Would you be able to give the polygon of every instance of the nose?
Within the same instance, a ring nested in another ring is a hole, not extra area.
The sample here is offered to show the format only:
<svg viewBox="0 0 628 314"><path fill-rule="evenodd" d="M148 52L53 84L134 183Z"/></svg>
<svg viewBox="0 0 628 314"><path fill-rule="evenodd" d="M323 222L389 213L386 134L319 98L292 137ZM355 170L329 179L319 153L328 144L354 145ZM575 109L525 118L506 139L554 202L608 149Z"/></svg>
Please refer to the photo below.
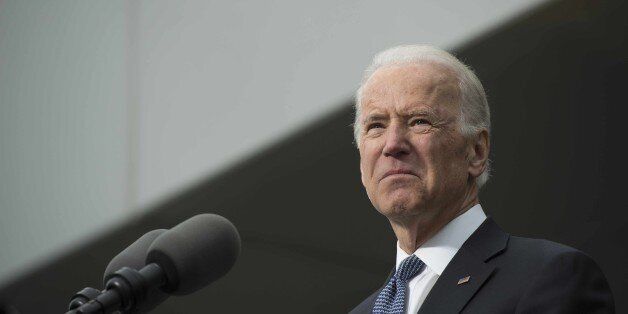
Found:
<svg viewBox="0 0 628 314"><path fill-rule="evenodd" d="M401 126L393 124L388 127L386 131L385 145L383 151L384 156L389 157L400 157L409 154L409 145L405 128Z"/></svg>

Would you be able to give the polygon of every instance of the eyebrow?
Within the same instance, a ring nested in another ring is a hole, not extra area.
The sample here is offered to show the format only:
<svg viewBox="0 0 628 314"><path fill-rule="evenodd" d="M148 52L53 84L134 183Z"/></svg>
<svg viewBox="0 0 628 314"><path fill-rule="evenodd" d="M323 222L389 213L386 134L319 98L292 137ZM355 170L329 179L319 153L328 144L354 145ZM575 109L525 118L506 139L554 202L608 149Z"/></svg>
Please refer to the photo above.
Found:
<svg viewBox="0 0 628 314"><path fill-rule="evenodd" d="M403 116L434 116L436 115L436 111L433 108L429 107L422 107L424 108L410 110L404 113Z"/></svg>
<svg viewBox="0 0 628 314"><path fill-rule="evenodd" d="M405 118L415 116L436 116L436 112L430 107L426 107L428 108L413 109L403 113L402 116ZM385 120L389 115L378 113L373 113L366 116L362 121L363 125L369 122Z"/></svg>
<svg viewBox="0 0 628 314"><path fill-rule="evenodd" d="M370 122L383 120L387 118L387 115L378 113L373 113L375 114L370 114L365 117L362 121L364 124Z"/></svg>

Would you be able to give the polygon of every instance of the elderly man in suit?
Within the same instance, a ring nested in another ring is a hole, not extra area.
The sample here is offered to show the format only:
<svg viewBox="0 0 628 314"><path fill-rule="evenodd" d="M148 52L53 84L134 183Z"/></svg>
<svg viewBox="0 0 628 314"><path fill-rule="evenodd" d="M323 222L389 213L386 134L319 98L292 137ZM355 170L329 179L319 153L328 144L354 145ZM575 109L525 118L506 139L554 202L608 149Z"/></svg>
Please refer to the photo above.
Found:
<svg viewBox="0 0 628 314"><path fill-rule="evenodd" d="M361 180L375 209L388 218L397 239L396 266L382 287L357 306L352 313L614 313L613 297L602 272L590 258L575 249L548 241L511 236L500 229L494 221L486 216L480 204L478 192L489 176L490 114L485 92L478 78L470 69L449 53L431 46L398 46L379 53L368 68L356 96L355 136L360 155Z"/></svg>

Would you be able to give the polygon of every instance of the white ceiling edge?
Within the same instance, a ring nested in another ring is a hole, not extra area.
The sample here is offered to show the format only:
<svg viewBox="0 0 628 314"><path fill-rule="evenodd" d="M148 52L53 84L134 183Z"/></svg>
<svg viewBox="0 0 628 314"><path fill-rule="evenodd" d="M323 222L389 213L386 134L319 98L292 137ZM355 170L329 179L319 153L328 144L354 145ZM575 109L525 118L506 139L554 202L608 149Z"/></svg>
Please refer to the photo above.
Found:
<svg viewBox="0 0 628 314"><path fill-rule="evenodd" d="M388 2L338 1L299 2L295 1L230 1L208 2L199 0L175 1L143 1L139 6L139 43L137 48L139 81L139 119L137 127L139 147L136 173L138 186L135 207L147 209L229 168L345 105L359 84L363 70L376 52L398 44L429 43L448 49L456 48L501 25L547 1L542 0L406 1L392 5Z"/></svg>

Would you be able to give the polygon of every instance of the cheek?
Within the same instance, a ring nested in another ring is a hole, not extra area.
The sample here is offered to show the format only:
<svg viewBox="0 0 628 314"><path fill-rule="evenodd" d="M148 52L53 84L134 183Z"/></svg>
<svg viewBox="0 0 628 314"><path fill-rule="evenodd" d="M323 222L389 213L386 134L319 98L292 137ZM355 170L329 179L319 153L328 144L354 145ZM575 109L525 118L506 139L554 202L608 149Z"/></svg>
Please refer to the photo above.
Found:
<svg viewBox="0 0 628 314"><path fill-rule="evenodd" d="M375 159L371 157L367 156L363 156L360 161L360 165L361 179L364 186L366 186L370 184L372 184L373 175L375 167L374 162L375 164Z"/></svg>
<svg viewBox="0 0 628 314"><path fill-rule="evenodd" d="M414 151L413 152L409 162L410 162L415 169L422 176L426 176L427 174L432 172L434 167L440 160L435 154L437 148L433 142L428 138L418 138L413 141L412 146Z"/></svg>
<svg viewBox="0 0 628 314"><path fill-rule="evenodd" d="M361 177L362 184L366 187L368 183L368 180L370 171L369 162L369 158L367 154L365 154L364 147L362 146L359 151L360 157L360 161L359 165Z"/></svg>
<svg viewBox="0 0 628 314"><path fill-rule="evenodd" d="M366 193L372 204L378 204L378 196L380 187L375 175L377 167L376 164L378 159L374 156L364 156L360 163L361 173L361 180L364 187Z"/></svg>
<svg viewBox="0 0 628 314"><path fill-rule="evenodd" d="M466 154L463 145L460 143L454 142L456 143L445 143L439 147L437 151L442 152L436 156L435 155L433 161L442 181L449 181L459 182L466 172L467 166Z"/></svg>
<svg viewBox="0 0 628 314"><path fill-rule="evenodd" d="M360 170L363 182L367 180L372 176L378 156L376 148L372 143L363 143L360 147L359 153L360 157Z"/></svg>
<svg viewBox="0 0 628 314"><path fill-rule="evenodd" d="M374 197L375 182L373 180L373 164L371 159L367 156L364 156L361 152L360 167L361 177L361 181L366 192L367 196L372 203L376 203L376 197Z"/></svg>
<svg viewBox="0 0 628 314"><path fill-rule="evenodd" d="M452 172L456 172L459 167L458 158L458 153L451 149L451 145L446 142L433 137L424 137L415 142L415 148L417 157L416 161L420 175L422 176L426 187L433 187L443 181L448 179L449 174Z"/></svg>

